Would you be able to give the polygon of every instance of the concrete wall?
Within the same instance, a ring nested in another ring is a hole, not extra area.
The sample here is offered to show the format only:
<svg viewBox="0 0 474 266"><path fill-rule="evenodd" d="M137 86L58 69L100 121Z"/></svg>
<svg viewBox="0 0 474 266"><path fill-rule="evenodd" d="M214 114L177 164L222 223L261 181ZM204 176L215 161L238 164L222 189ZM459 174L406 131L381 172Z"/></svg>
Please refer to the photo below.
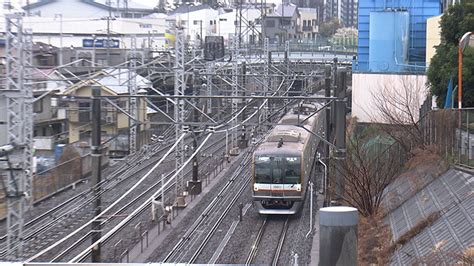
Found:
<svg viewBox="0 0 474 266"><path fill-rule="evenodd" d="M432 17L428 19L427 20L427 27L426 29L427 33L426 40L426 66L429 66L431 58L435 55L436 51L435 46L439 45L441 42L441 29L440 27L441 15L439 16Z"/></svg>
<svg viewBox="0 0 474 266"><path fill-rule="evenodd" d="M34 112L34 121L36 122L49 120L53 118L53 111L51 104L51 102L52 94L43 97L43 98L36 100L35 105L39 107L37 108L42 108L37 110L39 112Z"/></svg>
<svg viewBox="0 0 474 266"><path fill-rule="evenodd" d="M404 75L400 74L358 73L352 73L352 116L357 117L359 122L368 123L388 123L387 119L381 114L379 106L385 102L379 100L382 98L386 99L385 103L389 102L401 108L398 110L407 110L403 105L407 102L417 121L419 113L419 108L425 99L428 91L426 84L427 80L426 76L422 74L408 74ZM400 114L408 124L410 120L404 115ZM397 112L396 108L391 108L393 112Z"/></svg>

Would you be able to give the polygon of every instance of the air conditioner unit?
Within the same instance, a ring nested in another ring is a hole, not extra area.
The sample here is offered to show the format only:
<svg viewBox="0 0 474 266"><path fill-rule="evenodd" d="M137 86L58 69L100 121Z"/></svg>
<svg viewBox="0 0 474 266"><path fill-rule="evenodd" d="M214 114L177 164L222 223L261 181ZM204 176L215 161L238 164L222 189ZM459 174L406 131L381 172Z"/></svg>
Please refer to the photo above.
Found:
<svg viewBox="0 0 474 266"><path fill-rule="evenodd" d="M106 123L113 123L114 121L113 116L106 116Z"/></svg>

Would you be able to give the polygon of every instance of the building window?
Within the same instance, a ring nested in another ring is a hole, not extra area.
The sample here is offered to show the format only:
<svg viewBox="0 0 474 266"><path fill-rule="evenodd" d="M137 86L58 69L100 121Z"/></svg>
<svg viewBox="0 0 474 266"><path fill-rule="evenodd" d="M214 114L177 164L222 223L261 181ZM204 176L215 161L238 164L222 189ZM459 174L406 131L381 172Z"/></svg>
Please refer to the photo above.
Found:
<svg viewBox="0 0 474 266"><path fill-rule="evenodd" d="M291 21L290 20L282 19L281 22L282 27L283 26L287 26L291 25Z"/></svg>
<svg viewBox="0 0 474 266"><path fill-rule="evenodd" d="M33 105L33 112L36 113L42 113L43 111L43 99L42 99L35 101Z"/></svg>
<svg viewBox="0 0 474 266"><path fill-rule="evenodd" d="M269 28L274 28L275 26L275 20L266 20L265 22L265 26Z"/></svg>

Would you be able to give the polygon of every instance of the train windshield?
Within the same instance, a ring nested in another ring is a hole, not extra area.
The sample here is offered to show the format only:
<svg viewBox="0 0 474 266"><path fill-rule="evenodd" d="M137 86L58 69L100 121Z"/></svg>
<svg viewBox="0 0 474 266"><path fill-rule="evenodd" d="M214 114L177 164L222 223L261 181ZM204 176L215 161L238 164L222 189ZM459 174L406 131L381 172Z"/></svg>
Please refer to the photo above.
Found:
<svg viewBox="0 0 474 266"><path fill-rule="evenodd" d="M301 171L301 162L300 157L276 157L260 156L255 158L255 173L256 183L273 184L296 184L300 183Z"/></svg>

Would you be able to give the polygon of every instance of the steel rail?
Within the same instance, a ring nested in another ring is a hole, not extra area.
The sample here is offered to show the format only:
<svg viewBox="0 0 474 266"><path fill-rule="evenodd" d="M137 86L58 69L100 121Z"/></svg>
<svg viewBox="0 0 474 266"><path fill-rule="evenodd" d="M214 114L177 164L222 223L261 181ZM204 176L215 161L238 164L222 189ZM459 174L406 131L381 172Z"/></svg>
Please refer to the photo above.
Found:
<svg viewBox="0 0 474 266"><path fill-rule="evenodd" d="M281 253L284 242L286 238L286 236L288 229L288 227L289 215L286 219L281 233L280 236L277 248L272 261L272 266L277 266Z"/></svg>
<svg viewBox="0 0 474 266"><path fill-rule="evenodd" d="M146 202L141 205L136 209L116 226L108 232L98 240L83 251L71 260L70 259L69 263L77 262L75 261L80 261L83 257L85 255L89 252L89 250L93 248L100 243L107 239L118 230L124 226L127 222L137 215L137 213L141 211L151 203L162 191L164 189L168 186L184 168L200 150L213 134L214 133L207 134L207 136L198 148L194 152L189 159L185 162L181 168L176 171L173 175L163 186L164 186L154 193ZM174 146L179 142L178 140ZM90 222L89 224L93 221Z"/></svg>
<svg viewBox="0 0 474 266"><path fill-rule="evenodd" d="M113 236L114 236L120 232L121 231L117 230L106 239L102 242L104 244L109 242ZM170 186L165 189L165 193L170 192L168 191L173 191L174 186L177 182L173 182ZM90 249L78 262L82 262L90 255L91 251ZM150 205L151 205L151 201L147 206L138 212L137 212L135 216L137 217L145 211L149 204ZM161 184L161 180L160 180L151 188L147 189L148 192L157 185ZM131 218L130 220L125 223L124 226L125 226L132 222ZM115 213L115 214L110 217L107 218L109 219L114 218L114 216L116 216L118 212ZM190 173L191 173L192 169L189 169L186 174L186 175ZM174 174L174 172L170 172L168 176ZM225 145L221 145L220 148L225 147ZM221 141L225 139L226 138L221 138L220 142ZM209 146L206 148L210 148L215 146ZM158 194L158 198L162 197ZM208 159L210 158L205 158L204 161ZM146 193L142 193L141 196L142 196Z"/></svg>
<svg viewBox="0 0 474 266"><path fill-rule="evenodd" d="M264 233L267 223L268 217L266 217L261 226L259 230L256 238L251 247L251 249L247 257L247 259L245 263L245 265L251 265L255 258L257 254L258 249Z"/></svg>
<svg viewBox="0 0 474 266"><path fill-rule="evenodd" d="M87 197L87 195L93 191L94 187L88 189L63 202L51 209L29 221L25 224L27 228L23 239L26 240L33 238L38 234L50 228L47 226L52 226L63 218L88 205L95 199L91 198L86 201L79 201L78 199ZM109 174L107 179L103 180L102 183L106 183L108 186L100 193L104 193L109 190L111 186L114 187L127 179L116 179L123 175L127 175L126 178L130 177L130 173L137 171L141 171L150 165L143 166L138 170L133 167L139 166L141 165L136 164L131 168L125 169L130 166L123 164L123 165L110 174ZM167 148L159 146L157 150L155 147L152 156L154 156L158 153L163 151ZM2 248L0 252L0 256L3 256L6 251L6 248ZM70 208L66 212L58 214L54 214L61 211L66 208ZM3 235L0 239L4 239L7 235ZM39 223L43 223L40 226L36 227ZM53 218L53 220L45 220L49 218ZM81 204L76 205L77 201ZM167 145L168 148L170 145ZM73 204L69 203L73 202Z"/></svg>
<svg viewBox="0 0 474 266"><path fill-rule="evenodd" d="M185 137L185 133L179 137L179 141L175 143L159 161L133 186L125 193L118 199L104 210L98 215L88 222L75 230L62 239L58 241L52 245L33 256L27 259L25 262L30 262L51 250L71 237L79 232L87 226L88 226L94 221L105 214L116 205L124 198L129 194L140 184L150 175L175 148L178 142Z"/></svg>
<svg viewBox="0 0 474 266"><path fill-rule="evenodd" d="M219 201L221 200L227 191L231 186L236 178L241 174L239 173L245 169L241 165L234 173L230 180L226 184L220 191L214 199L209 203L207 207L202 213L199 217L187 231L177 244L173 248L164 259L163 262L169 261L174 255L180 251L182 251L183 247L186 243L186 242L190 240L192 235L198 230L199 226L203 224L212 212L211 211L218 206Z"/></svg>
<svg viewBox="0 0 474 266"><path fill-rule="evenodd" d="M246 181L242 182L243 184L240 189L232 199L227 208L223 211L221 215L216 222L199 246L196 251L188 262L188 264L190 264L194 263L202 251L216 231L227 215L232 208L235 204L239 197L243 194L244 190L248 187L248 183L250 182L251 178L250 172L249 170L248 177L249 177Z"/></svg>

